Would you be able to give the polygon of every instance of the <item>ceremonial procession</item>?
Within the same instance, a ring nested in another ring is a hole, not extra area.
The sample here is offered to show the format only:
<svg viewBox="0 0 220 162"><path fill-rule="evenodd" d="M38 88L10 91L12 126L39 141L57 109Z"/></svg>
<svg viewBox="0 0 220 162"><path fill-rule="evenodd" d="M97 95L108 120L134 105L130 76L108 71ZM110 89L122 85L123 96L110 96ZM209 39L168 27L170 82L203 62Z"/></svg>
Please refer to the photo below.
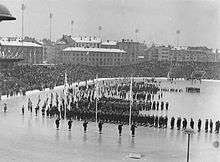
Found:
<svg viewBox="0 0 220 162"><path fill-rule="evenodd" d="M193 0L177 2L177 0L158 1L144 0L137 1L127 0L82 0L67 1L51 0L17 0L9 1L3 0L0 5L0 24L2 28L0 32L0 155L0 161L45 162L53 161L58 162L124 162L140 161L159 162L216 162L220 161L219 147L220 143L220 100L220 40L217 36L219 32L218 27L220 23L217 15L220 5L218 1Z"/></svg>

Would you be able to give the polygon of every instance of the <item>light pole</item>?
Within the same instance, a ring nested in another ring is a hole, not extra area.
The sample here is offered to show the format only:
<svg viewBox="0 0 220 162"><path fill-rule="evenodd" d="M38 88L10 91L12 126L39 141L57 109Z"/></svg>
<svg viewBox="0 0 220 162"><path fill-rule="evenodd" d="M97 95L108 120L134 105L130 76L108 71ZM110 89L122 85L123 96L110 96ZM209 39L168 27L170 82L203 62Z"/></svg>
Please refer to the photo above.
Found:
<svg viewBox="0 0 220 162"><path fill-rule="evenodd" d="M73 28L74 22L75 21L71 20L71 34L69 35L73 35Z"/></svg>
<svg viewBox="0 0 220 162"><path fill-rule="evenodd" d="M190 135L194 134L194 130L190 128L186 128L184 131L184 134L185 132L188 136L188 140L187 153L187 162L189 162L189 156L190 142Z"/></svg>
<svg viewBox="0 0 220 162"><path fill-rule="evenodd" d="M52 38L52 22L53 14L51 13L49 14L50 22L50 41L53 41L51 40Z"/></svg>

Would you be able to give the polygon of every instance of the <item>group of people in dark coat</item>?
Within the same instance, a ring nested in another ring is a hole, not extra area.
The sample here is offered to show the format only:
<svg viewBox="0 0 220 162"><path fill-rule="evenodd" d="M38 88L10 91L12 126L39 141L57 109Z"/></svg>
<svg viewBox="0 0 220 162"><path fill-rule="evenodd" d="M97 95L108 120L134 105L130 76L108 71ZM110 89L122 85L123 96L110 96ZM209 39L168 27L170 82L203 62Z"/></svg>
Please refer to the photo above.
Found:
<svg viewBox="0 0 220 162"><path fill-rule="evenodd" d="M186 129L187 125L187 123L188 123L186 118L180 119L182 118L178 117L176 122L176 126L179 131L181 129L181 125L182 125L182 129ZM209 121L207 118L205 121L205 132L207 133L209 129L210 134L211 133L212 133L214 128L213 127L214 124L211 118ZM219 133L220 125L220 121L216 121L215 126L215 133ZM197 123L197 128L199 133L200 132L202 127L202 122L200 118ZM191 129L194 129L195 127L195 123L193 119L191 118L189 122L189 125ZM176 118L172 117L170 123L171 129L174 129L175 125L175 119Z"/></svg>

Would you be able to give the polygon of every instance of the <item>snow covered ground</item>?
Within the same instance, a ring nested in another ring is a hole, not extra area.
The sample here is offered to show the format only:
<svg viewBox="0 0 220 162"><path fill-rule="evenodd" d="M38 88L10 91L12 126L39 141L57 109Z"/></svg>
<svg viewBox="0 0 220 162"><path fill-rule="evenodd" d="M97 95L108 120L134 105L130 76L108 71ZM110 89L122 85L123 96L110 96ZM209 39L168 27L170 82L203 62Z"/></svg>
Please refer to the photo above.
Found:
<svg viewBox="0 0 220 162"><path fill-rule="evenodd" d="M127 161L172 162L177 162L186 161L187 135L180 131L175 130L144 127L138 127L136 131L136 135L133 139L130 134L130 130L128 126L123 127L122 135L120 138L118 135L117 125L111 124L103 124L103 134L99 135L98 131L97 124L92 122L88 124L88 129L87 133L83 133L82 121L74 121L71 132L67 130L67 121L63 120L62 119L60 131L55 129L54 119L34 115L29 113L26 108L24 116L21 113L21 108L24 104L27 108L27 101L29 97L36 104L39 95L43 98L47 95L49 95L49 91L41 92L35 92L30 93L25 97L13 97L0 101L0 107L2 108L5 101L8 106L8 112L6 113L0 112L0 161L23 161L21 162L30 161L61 161L88 162L92 161L99 162ZM219 135L201 132L193 135L191 139L190 150L190 159L194 162L215 162L220 161L220 149L213 147L213 142L219 139ZM129 153L139 153L143 156L138 160L132 159L128 157ZM62 93L62 87L58 87L54 90ZM206 111L208 110L215 111L208 107ZM181 99L181 96L179 96L178 103ZM176 94L171 94L171 98ZM175 108L171 106L171 111ZM175 113L181 112L179 108L178 111ZM194 113L197 109L191 111Z"/></svg>

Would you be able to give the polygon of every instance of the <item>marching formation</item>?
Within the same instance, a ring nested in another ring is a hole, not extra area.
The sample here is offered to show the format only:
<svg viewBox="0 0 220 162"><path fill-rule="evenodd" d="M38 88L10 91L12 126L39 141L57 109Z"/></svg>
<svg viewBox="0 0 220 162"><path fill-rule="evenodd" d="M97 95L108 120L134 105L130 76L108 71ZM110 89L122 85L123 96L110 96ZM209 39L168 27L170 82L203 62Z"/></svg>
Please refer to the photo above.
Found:
<svg viewBox="0 0 220 162"><path fill-rule="evenodd" d="M40 106L41 100L40 95L37 104L34 108L36 117L41 111L42 117L46 116L49 118L57 118L55 121L56 128L59 129L60 121L62 119L67 119L68 130L71 130L72 124L72 120L76 120L83 121L83 129L86 133L89 122L97 122L99 133L102 134L102 127L104 123L110 123L117 124L119 134L121 136L123 125L130 125L132 137L133 135L134 137L137 126L152 127L163 129L168 128L169 122L171 129L177 128L177 130L186 129L187 125L194 130L196 129L196 124L192 118L188 122L186 118L177 117L177 118L173 117L169 120L167 115L163 116L145 114L141 114L140 111L169 111L169 101L164 101L164 96L163 91L166 91L160 87L160 83L152 80L137 81L129 85L129 79L125 80L99 81L94 81L90 84L86 82L84 85L77 85L71 88L65 89L62 94L54 93L50 93L50 96L43 100L42 106ZM211 132L219 133L220 121L216 121L214 124L212 120L206 119L204 123L205 132ZM199 119L197 123L197 129L199 133L201 131L203 122ZM28 111L32 112L33 110L32 100L28 99ZM25 107L22 105L22 113L24 116ZM4 107L4 112L8 111L6 103Z"/></svg>

